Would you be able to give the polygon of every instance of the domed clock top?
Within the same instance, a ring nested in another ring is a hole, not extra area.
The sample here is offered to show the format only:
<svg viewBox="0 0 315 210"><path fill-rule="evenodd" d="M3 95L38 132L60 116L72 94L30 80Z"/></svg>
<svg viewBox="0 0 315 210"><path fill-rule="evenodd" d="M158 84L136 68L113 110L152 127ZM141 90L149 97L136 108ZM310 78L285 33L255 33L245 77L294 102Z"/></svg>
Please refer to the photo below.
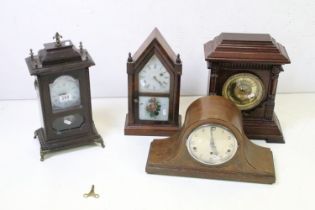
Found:
<svg viewBox="0 0 315 210"><path fill-rule="evenodd" d="M83 49L82 43L80 43L80 49L76 48L70 40L66 40L62 41L61 37L58 33L53 37L56 39L56 42L46 43L44 45L44 49L39 50L38 54L39 55L35 56L32 49L30 51L30 57L26 58L26 61L31 75L44 75L52 72L56 73L59 71L70 71L74 69L81 68L87 68L96 64L94 62L87 50ZM58 68L59 66L63 66L63 69ZM57 40L55 37L58 37Z"/></svg>

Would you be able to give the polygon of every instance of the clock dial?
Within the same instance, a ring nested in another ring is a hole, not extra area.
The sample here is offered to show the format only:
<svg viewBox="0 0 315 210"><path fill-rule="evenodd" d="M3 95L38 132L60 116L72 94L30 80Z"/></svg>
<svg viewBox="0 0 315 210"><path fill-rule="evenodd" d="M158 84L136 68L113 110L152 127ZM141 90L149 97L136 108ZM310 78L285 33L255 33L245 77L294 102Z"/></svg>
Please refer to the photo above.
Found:
<svg viewBox="0 0 315 210"><path fill-rule="evenodd" d="M222 164L228 161L233 158L236 153L238 146L236 138L232 132L228 129L220 125L214 124L208 124L206 125L202 125L193 130L190 134L186 142L186 145L190 155L196 160L204 164L211 165L217 165Z"/></svg>
<svg viewBox="0 0 315 210"><path fill-rule="evenodd" d="M54 82L49 85L51 101L53 110L55 111L68 108L70 107L77 106L81 104L80 93L79 81L70 76L66 75L63 75L54 80Z"/></svg>
<svg viewBox="0 0 315 210"><path fill-rule="evenodd" d="M253 108L258 105L262 101L264 93L264 87L262 81L256 76L252 74L248 73L242 73L234 75L227 79L223 86L222 95L227 98L234 102L238 107L239 109L243 110L247 110Z"/></svg>
<svg viewBox="0 0 315 210"><path fill-rule="evenodd" d="M139 82L139 92L161 93L169 93L170 89L170 75L169 73L163 65L156 55L153 55L140 72L138 76Z"/></svg>
<svg viewBox="0 0 315 210"><path fill-rule="evenodd" d="M169 98L167 97L156 97L140 96L139 99L139 119L142 120L161 121L168 121L169 113Z"/></svg>
<svg viewBox="0 0 315 210"><path fill-rule="evenodd" d="M57 131L59 132L72 129L81 127L81 126L84 122L82 115L78 114L72 114L74 115L69 115L62 117L60 117L58 118L53 121L53 128Z"/></svg>

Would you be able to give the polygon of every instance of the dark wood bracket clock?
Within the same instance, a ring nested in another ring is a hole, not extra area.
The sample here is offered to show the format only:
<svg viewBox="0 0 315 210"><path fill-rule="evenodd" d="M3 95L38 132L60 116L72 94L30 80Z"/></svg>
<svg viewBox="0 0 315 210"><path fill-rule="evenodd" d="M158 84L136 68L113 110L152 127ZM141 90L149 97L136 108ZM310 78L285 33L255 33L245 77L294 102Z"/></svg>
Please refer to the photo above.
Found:
<svg viewBox="0 0 315 210"><path fill-rule="evenodd" d="M41 159L43 162L45 154L56 151L93 143L99 143L104 147L103 140L96 130L92 119L91 102L89 74L89 67L95 65L89 53L82 46L80 42L80 49L77 49L70 40L65 41L61 41L62 36L56 33L55 38L56 42L44 44L44 49L40 50L36 56L31 49L30 57L25 58L30 74L36 76L35 83L35 88L38 94L40 101L40 105L42 117L42 127L35 131L35 137L39 138Z"/></svg>
<svg viewBox="0 0 315 210"><path fill-rule="evenodd" d="M205 58L207 62L208 69L210 69L209 86L208 95L221 95L233 101L242 112L244 121L244 129L247 136L252 139L263 139L269 142L284 143L284 139L280 125L276 115L274 112L276 92L279 74L283 70L282 65L290 63L290 60L284 47L278 43L268 34L252 34L230 33L222 33L204 45Z"/></svg>
<svg viewBox="0 0 315 210"><path fill-rule="evenodd" d="M182 70L182 63L179 55L176 55L156 27L149 36L133 56L129 53L127 65L128 83L128 112L126 116L125 129L124 128L125 135L141 135L168 136L179 130L181 123L181 117L179 113L180 81Z"/></svg>
<svg viewBox="0 0 315 210"><path fill-rule="evenodd" d="M180 131L167 139L154 140L151 144L146 167L148 173L155 174L196 177L202 178L217 179L252 182L270 184L275 182L275 174L272 153L270 149L258 146L249 141L244 133L242 125L242 116L240 110L230 101L221 96L207 96L196 100L191 104L187 110L184 124Z"/></svg>

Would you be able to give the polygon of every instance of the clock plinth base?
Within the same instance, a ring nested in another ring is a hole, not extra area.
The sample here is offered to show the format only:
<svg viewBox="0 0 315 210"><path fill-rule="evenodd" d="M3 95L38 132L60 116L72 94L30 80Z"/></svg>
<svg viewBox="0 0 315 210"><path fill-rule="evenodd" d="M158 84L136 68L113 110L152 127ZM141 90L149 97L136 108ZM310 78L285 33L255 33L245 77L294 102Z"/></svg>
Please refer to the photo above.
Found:
<svg viewBox="0 0 315 210"><path fill-rule="evenodd" d="M127 113L126 118L124 132L125 135L135 135L154 136L170 136L180 130L181 126L181 115L179 115L178 120L178 121L176 124L172 125L166 124L168 125L148 125L138 124L128 125L128 115Z"/></svg>
<svg viewBox="0 0 315 210"><path fill-rule="evenodd" d="M156 164L157 165L152 165L148 164L146 167L146 172L150 174L167 175L174 176L191 177L209 179L225 180L232 181L250 182L254 183L267 184L273 184L275 181L275 177L271 175L270 176L264 175L262 172L260 175L256 174L255 175L248 173L240 172L232 173L228 175L224 172L217 171L215 172L203 171L199 171L193 168L179 168L175 166L160 165Z"/></svg>
<svg viewBox="0 0 315 210"><path fill-rule="evenodd" d="M146 167L146 173L153 174L189 177L212 179L220 179L234 181L240 181L267 184L273 184L275 181L275 174L272 154L270 149L257 146L247 140L248 142L244 144L244 152L237 157L234 161L218 167L205 165L197 162L190 157L187 152L179 151L178 150L179 146L179 142L177 140L180 135L175 135L169 138L160 140L154 140L151 144ZM177 156L178 151L182 154Z"/></svg>
<svg viewBox="0 0 315 210"><path fill-rule="evenodd" d="M93 133L86 134L67 137L60 139L53 141L55 140L48 140L45 136L43 128L41 128L35 131L35 135L34 138L38 138L38 139L40 143L40 151L41 161L44 161L44 158L46 154L63 150L74 148L85 145L93 144L94 143L98 143L104 148L105 146L102 138L97 132L93 123Z"/></svg>
<svg viewBox="0 0 315 210"><path fill-rule="evenodd" d="M244 129L245 133L249 139L259 139L266 140L266 142L271 143L285 143L280 124L277 117L275 113L274 112L273 118L272 120L246 119L245 117L244 122Z"/></svg>

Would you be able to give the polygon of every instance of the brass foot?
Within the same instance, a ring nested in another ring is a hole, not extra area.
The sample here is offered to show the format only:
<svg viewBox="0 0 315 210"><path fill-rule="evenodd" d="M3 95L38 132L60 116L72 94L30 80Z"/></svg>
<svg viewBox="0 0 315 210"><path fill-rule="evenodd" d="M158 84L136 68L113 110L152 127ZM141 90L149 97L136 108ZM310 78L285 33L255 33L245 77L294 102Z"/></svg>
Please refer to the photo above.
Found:
<svg viewBox="0 0 315 210"><path fill-rule="evenodd" d="M46 152L42 150L40 152L40 161L44 161L44 157L47 152Z"/></svg>
<svg viewBox="0 0 315 210"><path fill-rule="evenodd" d="M34 137L32 138L36 139L38 136L38 135L36 131L34 133Z"/></svg>

